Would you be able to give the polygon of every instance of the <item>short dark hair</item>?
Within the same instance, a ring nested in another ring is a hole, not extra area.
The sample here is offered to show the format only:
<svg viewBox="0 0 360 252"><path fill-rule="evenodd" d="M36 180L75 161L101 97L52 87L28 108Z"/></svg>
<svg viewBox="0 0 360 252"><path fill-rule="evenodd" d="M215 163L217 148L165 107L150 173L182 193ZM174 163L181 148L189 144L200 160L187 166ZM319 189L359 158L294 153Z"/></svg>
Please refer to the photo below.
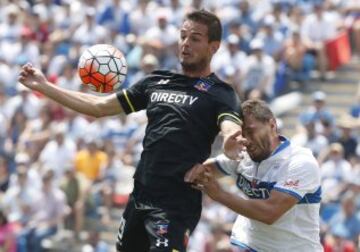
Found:
<svg viewBox="0 0 360 252"><path fill-rule="evenodd" d="M243 116L251 115L252 116L257 120L261 121L262 122L267 122L271 119L275 118L267 103L261 100L254 99L250 99L242 103L241 107Z"/></svg>
<svg viewBox="0 0 360 252"><path fill-rule="evenodd" d="M203 9L201 10L196 10L191 12L187 14L185 20L189 20L206 25L208 29L208 38L209 42L216 41L221 41L222 35L222 27L220 19L214 14L210 12Z"/></svg>

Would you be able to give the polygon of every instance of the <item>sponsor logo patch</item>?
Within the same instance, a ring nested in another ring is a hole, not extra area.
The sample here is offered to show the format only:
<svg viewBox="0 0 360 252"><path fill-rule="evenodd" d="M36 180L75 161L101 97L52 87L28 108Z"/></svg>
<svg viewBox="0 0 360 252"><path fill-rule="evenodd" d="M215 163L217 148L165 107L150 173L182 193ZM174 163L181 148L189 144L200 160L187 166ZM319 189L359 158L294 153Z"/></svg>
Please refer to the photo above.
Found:
<svg viewBox="0 0 360 252"><path fill-rule="evenodd" d="M208 83L203 81L204 80L200 80L193 86L198 90L203 92L207 92L210 89L212 85Z"/></svg>
<svg viewBox="0 0 360 252"><path fill-rule="evenodd" d="M290 187L295 188L299 186L299 180L295 180L295 181L291 179L288 179L284 184L285 187Z"/></svg>
<svg viewBox="0 0 360 252"><path fill-rule="evenodd" d="M160 238L156 240L156 242L155 246L158 247L168 247L169 245L169 240L165 238L162 239Z"/></svg>

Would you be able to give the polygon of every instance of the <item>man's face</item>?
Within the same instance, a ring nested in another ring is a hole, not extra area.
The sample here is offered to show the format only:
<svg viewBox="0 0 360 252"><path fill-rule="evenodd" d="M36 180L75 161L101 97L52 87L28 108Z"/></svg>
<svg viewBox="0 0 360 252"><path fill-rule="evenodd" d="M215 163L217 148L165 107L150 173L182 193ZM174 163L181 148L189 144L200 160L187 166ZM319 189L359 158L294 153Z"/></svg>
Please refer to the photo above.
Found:
<svg viewBox="0 0 360 252"><path fill-rule="evenodd" d="M324 107L325 103L323 100L315 100L313 104L314 104L314 107L318 110L322 109Z"/></svg>
<svg viewBox="0 0 360 252"><path fill-rule="evenodd" d="M239 48L237 44L233 43L229 43L228 46L228 50L233 54L234 54L239 51Z"/></svg>
<svg viewBox="0 0 360 252"><path fill-rule="evenodd" d="M212 55L212 47L215 45L212 43L219 43L217 42L209 42L208 37L208 31L207 26L190 20L186 20L183 24L180 31L179 50L179 56L180 62L184 70L189 70L193 71L202 70L207 67L211 59Z"/></svg>
<svg viewBox="0 0 360 252"><path fill-rule="evenodd" d="M355 205L353 201L354 200L349 199L342 203L343 210L346 216L349 217L353 215L355 211Z"/></svg>
<svg viewBox="0 0 360 252"><path fill-rule="evenodd" d="M164 17L160 17L158 20L158 26L159 26L161 30L165 30L165 29L167 25L167 19Z"/></svg>
<svg viewBox="0 0 360 252"><path fill-rule="evenodd" d="M55 139L58 144L61 145L64 143L64 134L62 133L58 133L55 135Z"/></svg>
<svg viewBox="0 0 360 252"><path fill-rule="evenodd" d="M248 141L247 147L247 151L252 160L259 162L269 157L272 151L271 148L271 138L274 132L273 132L271 124L275 122L270 121L265 123L255 119L252 115L245 116L244 115L243 135Z"/></svg>
<svg viewBox="0 0 360 252"><path fill-rule="evenodd" d="M301 42L300 34L298 32L294 32L292 35L292 40L295 42Z"/></svg>

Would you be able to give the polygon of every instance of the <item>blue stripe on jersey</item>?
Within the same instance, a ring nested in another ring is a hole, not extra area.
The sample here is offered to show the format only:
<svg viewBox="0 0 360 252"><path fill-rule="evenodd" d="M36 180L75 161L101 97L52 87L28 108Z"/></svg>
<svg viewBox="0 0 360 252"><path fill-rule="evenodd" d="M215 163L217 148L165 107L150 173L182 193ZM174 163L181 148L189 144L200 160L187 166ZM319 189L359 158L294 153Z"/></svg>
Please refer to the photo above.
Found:
<svg viewBox="0 0 360 252"><path fill-rule="evenodd" d="M243 243L232 238L230 241L230 243L243 249L249 250L251 252L257 252L256 250Z"/></svg>
<svg viewBox="0 0 360 252"><path fill-rule="evenodd" d="M237 178L236 183L237 187L246 194L249 198L254 199L265 199L269 198L270 192L274 189L278 191L286 193L291 195L299 200L298 204L309 204L320 203L321 199L321 187L318 188L316 192L312 193L308 193L304 195L304 197L291 190L283 189L285 188L273 187L278 182L265 182L263 181L258 183L254 186L252 182L245 178L243 175L239 174Z"/></svg>
<svg viewBox="0 0 360 252"><path fill-rule="evenodd" d="M300 195L293 191L282 188L276 187L272 188L277 191L278 191L289 194L294 197L298 199L299 201L299 203L302 199L301 195Z"/></svg>
<svg viewBox="0 0 360 252"><path fill-rule="evenodd" d="M313 193L309 193L305 194L303 198L297 203L299 204L309 204L320 203L321 201L321 187L320 187Z"/></svg>
<svg viewBox="0 0 360 252"><path fill-rule="evenodd" d="M279 138L281 142L281 143L274 151L271 155L272 156L273 156L280 152L290 145L290 141L285 137L283 136L279 136Z"/></svg>
<svg viewBox="0 0 360 252"><path fill-rule="evenodd" d="M216 159L215 161L215 165L219 171L226 175L231 175L223 169L220 164Z"/></svg>

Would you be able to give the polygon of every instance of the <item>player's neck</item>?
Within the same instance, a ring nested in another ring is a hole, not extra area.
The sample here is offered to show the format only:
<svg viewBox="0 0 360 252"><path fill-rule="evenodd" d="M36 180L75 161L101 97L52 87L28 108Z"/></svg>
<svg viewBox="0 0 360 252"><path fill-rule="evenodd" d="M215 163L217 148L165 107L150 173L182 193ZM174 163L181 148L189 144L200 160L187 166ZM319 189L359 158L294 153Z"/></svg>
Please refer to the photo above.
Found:
<svg viewBox="0 0 360 252"><path fill-rule="evenodd" d="M281 143L281 141L278 135L274 137L273 136L271 143L271 151L272 153L278 148Z"/></svg>
<svg viewBox="0 0 360 252"><path fill-rule="evenodd" d="M183 74L189 77L195 78L208 77L211 73L210 66L207 67L202 70L197 70L193 71L188 69L183 69Z"/></svg>

